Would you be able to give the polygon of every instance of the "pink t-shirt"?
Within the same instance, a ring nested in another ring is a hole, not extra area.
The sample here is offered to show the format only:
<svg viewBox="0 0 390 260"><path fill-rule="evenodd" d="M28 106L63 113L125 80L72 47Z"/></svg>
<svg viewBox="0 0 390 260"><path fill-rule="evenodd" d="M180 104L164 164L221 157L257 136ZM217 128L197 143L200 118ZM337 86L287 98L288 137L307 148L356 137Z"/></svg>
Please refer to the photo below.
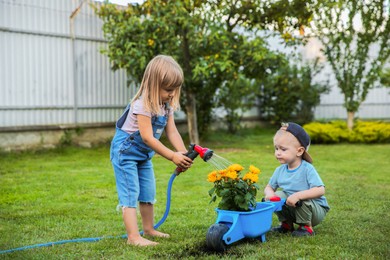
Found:
<svg viewBox="0 0 390 260"><path fill-rule="evenodd" d="M145 110L142 99L136 99L138 100L134 101L132 105L125 121L121 129L126 132L130 134L131 134L139 130L137 115L143 115L148 117L152 117L152 113L145 111ZM165 105L161 105L161 114L165 114ZM173 111L170 107L168 114L168 116L169 116L173 115Z"/></svg>

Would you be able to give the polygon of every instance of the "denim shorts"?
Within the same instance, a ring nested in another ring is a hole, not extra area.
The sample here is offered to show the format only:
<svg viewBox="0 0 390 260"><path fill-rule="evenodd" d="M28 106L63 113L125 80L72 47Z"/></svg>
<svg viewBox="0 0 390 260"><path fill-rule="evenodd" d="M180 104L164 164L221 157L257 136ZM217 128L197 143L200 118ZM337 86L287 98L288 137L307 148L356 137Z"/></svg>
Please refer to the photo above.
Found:
<svg viewBox="0 0 390 260"><path fill-rule="evenodd" d="M140 202L155 204L156 188L155 177L152 162L150 160L155 152L146 152L141 150L133 140L132 141L129 134L119 129L118 128L111 144L111 161L114 169L119 202L119 206L124 207L136 208L139 201Z"/></svg>

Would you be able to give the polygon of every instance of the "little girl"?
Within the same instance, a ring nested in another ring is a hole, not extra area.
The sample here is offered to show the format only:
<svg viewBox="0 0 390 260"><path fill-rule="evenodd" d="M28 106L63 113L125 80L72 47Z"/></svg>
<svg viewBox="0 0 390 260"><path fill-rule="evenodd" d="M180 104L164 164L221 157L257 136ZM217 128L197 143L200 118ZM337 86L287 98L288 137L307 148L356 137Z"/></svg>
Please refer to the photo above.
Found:
<svg viewBox="0 0 390 260"><path fill-rule="evenodd" d="M153 167L151 159L156 152L184 170L188 169L192 165L192 160L183 154L187 152L183 141L175 125L173 111L179 108L180 91L184 80L182 69L172 57L163 55L158 55L150 61L146 68L139 90L116 123L116 132L111 144L110 157L114 170L119 201L119 205L122 209L124 222L128 238L127 243L132 245L145 246L159 244L141 236L138 228L136 207L138 202L142 221L143 230L145 235L159 237L169 237L169 235L158 231L154 229L154 219L153 204L155 203L156 187ZM161 143L159 139L165 128L166 136L176 151L172 151Z"/></svg>

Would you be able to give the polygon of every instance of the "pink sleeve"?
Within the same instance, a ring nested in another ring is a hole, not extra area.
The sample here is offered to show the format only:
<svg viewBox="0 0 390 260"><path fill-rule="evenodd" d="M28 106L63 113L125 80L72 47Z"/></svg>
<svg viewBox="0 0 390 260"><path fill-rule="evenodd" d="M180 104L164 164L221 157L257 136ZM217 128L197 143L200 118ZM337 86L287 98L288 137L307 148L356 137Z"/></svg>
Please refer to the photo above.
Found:
<svg viewBox="0 0 390 260"><path fill-rule="evenodd" d="M132 114L138 115L142 115L150 117L152 116L150 112L147 112L145 111L143 103L141 99L139 99L135 101L134 102L132 105Z"/></svg>

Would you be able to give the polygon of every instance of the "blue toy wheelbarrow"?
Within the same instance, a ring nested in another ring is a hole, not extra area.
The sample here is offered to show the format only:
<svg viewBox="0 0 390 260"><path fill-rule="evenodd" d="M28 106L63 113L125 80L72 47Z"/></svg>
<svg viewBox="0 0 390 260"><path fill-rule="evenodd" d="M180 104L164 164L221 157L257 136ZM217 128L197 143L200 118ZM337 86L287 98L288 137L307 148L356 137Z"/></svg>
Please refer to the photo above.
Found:
<svg viewBox="0 0 390 260"><path fill-rule="evenodd" d="M262 242L266 242L265 234L271 229L273 212L281 210L286 200L278 198L280 200L272 201L257 202L256 208L248 212L234 211L216 209L218 216L215 224L212 225L208 230L206 237L207 247L212 250L219 252L227 251L227 246L236 242L244 238L258 238Z"/></svg>

